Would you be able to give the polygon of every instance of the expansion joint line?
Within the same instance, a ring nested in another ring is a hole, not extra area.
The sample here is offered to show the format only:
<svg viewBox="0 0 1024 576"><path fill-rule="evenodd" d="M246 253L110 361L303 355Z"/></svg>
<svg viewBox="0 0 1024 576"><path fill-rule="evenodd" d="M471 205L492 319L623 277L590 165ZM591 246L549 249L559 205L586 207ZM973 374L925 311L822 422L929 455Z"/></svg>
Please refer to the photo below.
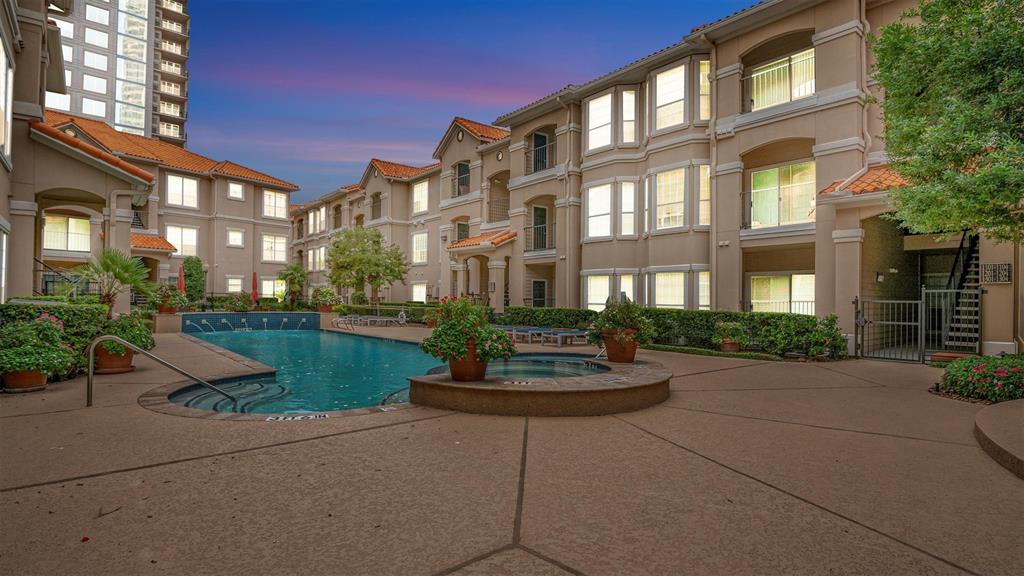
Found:
<svg viewBox="0 0 1024 576"><path fill-rule="evenodd" d="M617 415L613 417L643 433L651 436L673 446L773 490L795 499L833 516L837 517L889 540L909 548L956 569L974 576L980 576L978 573L915 545L904 541L889 534L841 513L747 473L644 428Z"/></svg>

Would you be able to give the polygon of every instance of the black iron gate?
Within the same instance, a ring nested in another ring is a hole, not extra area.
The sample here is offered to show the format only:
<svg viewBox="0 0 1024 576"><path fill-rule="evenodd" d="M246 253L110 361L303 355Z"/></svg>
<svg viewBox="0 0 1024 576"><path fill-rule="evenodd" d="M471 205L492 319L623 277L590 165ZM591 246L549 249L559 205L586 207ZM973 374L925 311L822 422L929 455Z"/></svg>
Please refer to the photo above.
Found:
<svg viewBox="0 0 1024 576"><path fill-rule="evenodd" d="M981 343L981 290L922 289L920 300L854 299L856 315L855 354L860 357L900 361L925 362L933 352L947 351L979 353Z"/></svg>

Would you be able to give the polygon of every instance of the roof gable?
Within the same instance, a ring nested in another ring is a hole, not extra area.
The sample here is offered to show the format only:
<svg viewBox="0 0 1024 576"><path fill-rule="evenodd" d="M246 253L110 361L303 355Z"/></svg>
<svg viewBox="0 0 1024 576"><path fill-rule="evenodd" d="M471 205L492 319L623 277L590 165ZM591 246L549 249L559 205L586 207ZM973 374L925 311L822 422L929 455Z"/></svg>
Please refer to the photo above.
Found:
<svg viewBox="0 0 1024 576"><path fill-rule="evenodd" d="M460 117L455 117L449 125L434 151L433 156L436 159L440 159L442 153L449 143L451 138L455 135L458 128L460 128L480 142L485 144L501 140L510 136L511 132L507 129L475 121Z"/></svg>

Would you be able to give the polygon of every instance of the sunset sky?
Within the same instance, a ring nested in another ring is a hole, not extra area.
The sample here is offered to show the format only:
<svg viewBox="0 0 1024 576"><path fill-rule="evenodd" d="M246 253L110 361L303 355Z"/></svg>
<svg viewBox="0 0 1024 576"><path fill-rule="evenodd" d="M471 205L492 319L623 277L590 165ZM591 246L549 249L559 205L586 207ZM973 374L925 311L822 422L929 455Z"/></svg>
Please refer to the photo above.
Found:
<svg viewBox="0 0 1024 576"><path fill-rule="evenodd" d="M189 148L213 157L237 161L298 184L302 189L295 199L303 202L358 179L370 157L414 164L428 164L437 141L455 114L485 122L571 83L582 83L679 40L693 27L750 5L753 1L667 0L547 0L404 1L390 0L194 0L188 3L192 15L188 136Z"/></svg>

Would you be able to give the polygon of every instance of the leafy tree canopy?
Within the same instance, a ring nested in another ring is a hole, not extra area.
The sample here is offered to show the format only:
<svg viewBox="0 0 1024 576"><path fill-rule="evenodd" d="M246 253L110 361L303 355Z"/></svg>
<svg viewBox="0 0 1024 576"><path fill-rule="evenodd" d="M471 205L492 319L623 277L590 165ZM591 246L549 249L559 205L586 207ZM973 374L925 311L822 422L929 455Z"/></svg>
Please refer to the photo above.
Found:
<svg viewBox="0 0 1024 576"><path fill-rule="evenodd" d="M294 307L302 293L308 280L308 271L299 264L292 264L281 270L278 275L278 279L284 282L285 286L285 294L292 307Z"/></svg>
<svg viewBox="0 0 1024 576"><path fill-rule="evenodd" d="M394 245L385 246L381 232L360 227L352 227L344 230L336 236L328 250L326 261L329 268L329 278L333 284L361 291L366 284L370 285L375 295L381 286L399 281L403 282L408 271L408 266L400 249Z"/></svg>
<svg viewBox="0 0 1024 576"><path fill-rule="evenodd" d="M872 44L877 61L875 76L884 89L885 141L891 165L912 184L890 192L898 218L912 232L953 234L965 229L986 234L996 240L1024 242L1024 0L925 0L900 21L882 28Z"/></svg>

